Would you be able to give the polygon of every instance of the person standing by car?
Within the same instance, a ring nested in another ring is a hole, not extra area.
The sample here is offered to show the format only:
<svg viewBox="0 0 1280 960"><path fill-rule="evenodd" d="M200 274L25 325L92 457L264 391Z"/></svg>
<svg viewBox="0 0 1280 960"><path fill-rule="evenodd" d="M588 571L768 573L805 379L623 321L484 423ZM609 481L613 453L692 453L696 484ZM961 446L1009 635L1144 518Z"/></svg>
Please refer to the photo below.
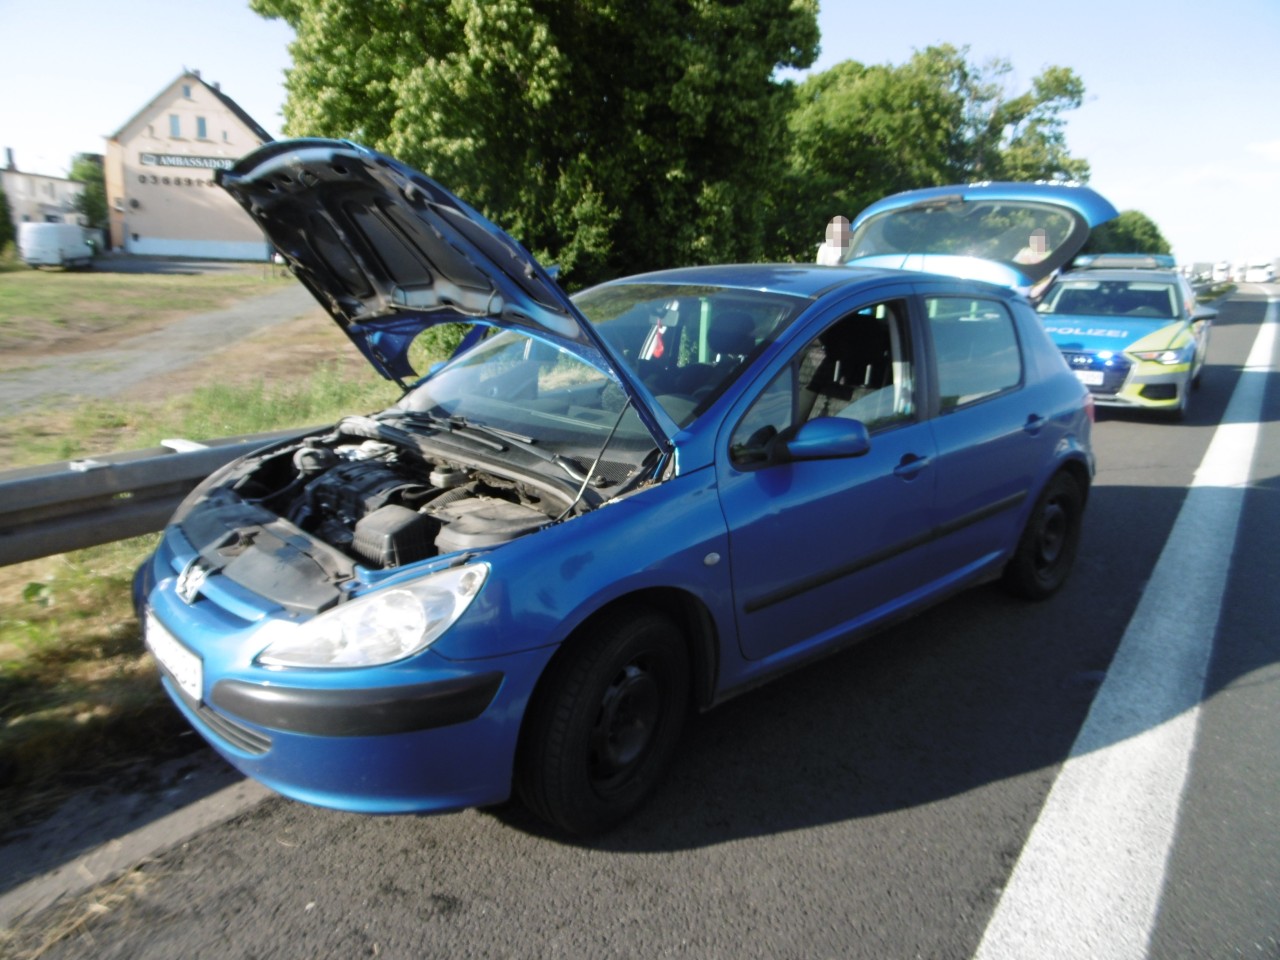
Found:
<svg viewBox="0 0 1280 960"><path fill-rule="evenodd" d="M850 238L850 221L845 216L837 215L831 219L826 228L826 240L819 246L816 261L817 265L839 265L847 257Z"/></svg>

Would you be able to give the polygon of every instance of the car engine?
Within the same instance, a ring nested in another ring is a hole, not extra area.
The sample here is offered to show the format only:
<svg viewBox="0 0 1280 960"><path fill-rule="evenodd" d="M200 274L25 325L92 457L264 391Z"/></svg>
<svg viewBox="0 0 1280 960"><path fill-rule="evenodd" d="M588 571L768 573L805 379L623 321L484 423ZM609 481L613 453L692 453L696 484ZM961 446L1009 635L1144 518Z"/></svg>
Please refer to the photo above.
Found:
<svg viewBox="0 0 1280 960"><path fill-rule="evenodd" d="M545 527L564 511L564 503L554 502L533 486L454 463L427 457L414 445L360 436L371 432L396 437L401 430L369 429L366 417L343 422L332 434L311 437L267 453L229 485L244 500L261 506L365 566L378 569L397 567L441 554L498 545Z"/></svg>

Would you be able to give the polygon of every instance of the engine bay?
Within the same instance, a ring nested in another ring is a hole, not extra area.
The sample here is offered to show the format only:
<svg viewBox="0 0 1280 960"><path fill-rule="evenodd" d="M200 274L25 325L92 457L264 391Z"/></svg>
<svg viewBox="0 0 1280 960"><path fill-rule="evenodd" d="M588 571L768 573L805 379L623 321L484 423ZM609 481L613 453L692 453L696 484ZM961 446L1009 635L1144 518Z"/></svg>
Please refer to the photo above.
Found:
<svg viewBox="0 0 1280 960"><path fill-rule="evenodd" d="M224 483L245 503L262 508L369 569L394 568L447 553L495 546L541 529L565 513L575 503L566 496L552 496L545 486L513 479L455 461L431 456L418 444L405 442L406 432L374 425L366 418L349 418L329 434L309 437L242 462L243 468Z"/></svg>

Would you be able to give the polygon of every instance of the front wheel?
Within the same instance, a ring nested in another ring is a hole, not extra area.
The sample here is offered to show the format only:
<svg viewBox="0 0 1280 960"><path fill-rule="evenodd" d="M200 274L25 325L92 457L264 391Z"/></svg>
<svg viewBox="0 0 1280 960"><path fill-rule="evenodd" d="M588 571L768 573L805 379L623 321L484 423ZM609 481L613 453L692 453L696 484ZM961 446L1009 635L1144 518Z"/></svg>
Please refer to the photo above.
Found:
<svg viewBox="0 0 1280 960"><path fill-rule="evenodd" d="M1056 474L1037 501L1020 539L1017 549L1005 568L1004 581L1007 588L1016 595L1035 600L1045 599L1057 591L1065 582L1075 561L1082 525L1084 498L1080 485L1069 473Z"/></svg>
<svg viewBox="0 0 1280 960"><path fill-rule="evenodd" d="M1194 379L1190 376L1179 385L1179 403L1169 411L1169 417L1175 422L1181 422L1187 419L1191 403L1191 395L1195 385Z"/></svg>
<svg viewBox="0 0 1280 960"><path fill-rule="evenodd" d="M526 806L538 817L572 834L589 835L609 829L639 809L657 786L676 748L688 705L691 674L684 639L675 623L657 611L644 608L610 613L566 647L535 699L522 742L517 769L517 788Z"/></svg>

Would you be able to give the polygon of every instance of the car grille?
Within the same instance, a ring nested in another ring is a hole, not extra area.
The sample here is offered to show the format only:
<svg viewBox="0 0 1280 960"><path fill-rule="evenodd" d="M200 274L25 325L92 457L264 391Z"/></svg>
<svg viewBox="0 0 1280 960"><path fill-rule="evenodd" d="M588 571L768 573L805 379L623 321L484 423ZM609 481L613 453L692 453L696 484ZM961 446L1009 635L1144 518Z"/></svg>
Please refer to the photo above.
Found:
<svg viewBox="0 0 1280 960"><path fill-rule="evenodd" d="M214 734L241 751L254 755L262 755L268 752L271 746L271 739L262 733L224 715L202 703L196 710L197 716Z"/></svg>
<svg viewBox="0 0 1280 960"><path fill-rule="evenodd" d="M1084 352L1064 352L1064 358L1073 372L1100 371L1103 375L1103 382L1099 384L1089 384L1090 393L1097 395L1115 395L1124 384L1129 372L1131 365L1124 357L1118 354L1106 360L1098 358L1095 354Z"/></svg>

